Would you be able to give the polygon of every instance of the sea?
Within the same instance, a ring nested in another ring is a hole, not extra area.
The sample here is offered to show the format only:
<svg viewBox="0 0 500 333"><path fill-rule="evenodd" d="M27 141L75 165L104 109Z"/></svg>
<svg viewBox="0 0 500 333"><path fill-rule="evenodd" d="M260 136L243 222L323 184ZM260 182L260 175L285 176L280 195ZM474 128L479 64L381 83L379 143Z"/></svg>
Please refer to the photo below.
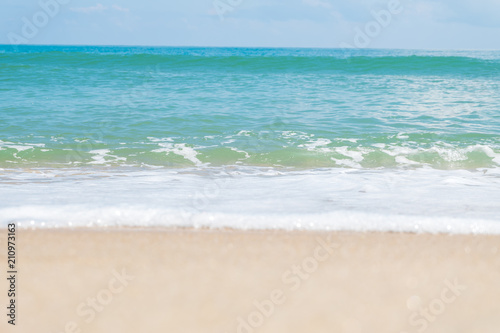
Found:
<svg viewBox="0 0 500 333"><path fill-rule="evenodd" d="M500 234L500 51L463 51L368 49L239 48L0 45L0 226L15 222L25 228L54 228L163 227L172 228L382 231L478 234Z"/></svg>

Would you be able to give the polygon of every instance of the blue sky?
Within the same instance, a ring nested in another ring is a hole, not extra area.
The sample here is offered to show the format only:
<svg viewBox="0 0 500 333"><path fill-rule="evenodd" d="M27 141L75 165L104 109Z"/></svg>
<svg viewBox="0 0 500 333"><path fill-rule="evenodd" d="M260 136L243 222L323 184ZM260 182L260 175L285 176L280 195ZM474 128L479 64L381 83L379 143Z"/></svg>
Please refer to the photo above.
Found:
<svg viewBox="0 0 500 333"><path fill-rule="evenodd" d="M336 47L343 46L383 48L440 49L500 49L500 0L289 0L156 0L2 0L0 7L0 43L55 44L203 46L321 47Z"/></svg>

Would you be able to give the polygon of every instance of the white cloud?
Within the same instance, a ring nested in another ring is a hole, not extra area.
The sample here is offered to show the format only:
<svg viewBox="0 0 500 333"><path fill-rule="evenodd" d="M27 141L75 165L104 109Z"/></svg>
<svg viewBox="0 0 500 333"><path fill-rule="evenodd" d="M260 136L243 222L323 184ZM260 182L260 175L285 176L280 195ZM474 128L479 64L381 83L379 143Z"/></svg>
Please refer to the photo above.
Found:
<svg viewBox="0 0 500 333"><path fill-rule="evenodd" d="M99 3L98 4L94 6L86 7L70 8L71 11L76 12L87 14L92 13L100 13L108 10L112 10L120 12L127 12L131 11L127 8L125 8L115 4L110 7L107 7Z"/></svg>
<svg viewBox="0 0 500 333"><path fill-rule="evenodd" d="M117 11L124 12L128 12L131 11L127 8L122 7L117 5L112 5L112 8Z"/></svg>
<svg viewBox="0 0 500 333"><path fill-rule="evenodd" d="M309 6L315 7L332 8L332 5L329 3L325 1L317 0L302 0L303 3Z"/></svg>
<svg viewBox="0 0 500 333"><path fill-rule="evenodd" d="M86 14L96 12L102 12L108 9L107 7L99 3L95 6L86 7L70 8L71 11L76 12L84 13Z"/></svg>

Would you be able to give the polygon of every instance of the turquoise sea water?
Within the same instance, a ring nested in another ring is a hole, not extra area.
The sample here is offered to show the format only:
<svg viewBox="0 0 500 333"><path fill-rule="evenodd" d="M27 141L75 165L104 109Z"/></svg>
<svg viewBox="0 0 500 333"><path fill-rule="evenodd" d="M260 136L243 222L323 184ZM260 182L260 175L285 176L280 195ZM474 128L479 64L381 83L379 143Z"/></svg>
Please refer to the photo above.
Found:
<svg viewBox="0 0 500 333"><path fill-rule="evenodd" d="M222 225L256 227L250 220L266 221L257 227L299 227L305 225L338 228L361 225L365 228L398 229L398 218L403 229L417 229L428 218L429 230L452 230L454 225L477 226L500 220L500 52L387 50L106 47L78 46L0 46L0 219L5 222L15 220L58 225L73 221L77 224L139 224L180 225ZM354 224L331 222L334 215Z"/></svg>

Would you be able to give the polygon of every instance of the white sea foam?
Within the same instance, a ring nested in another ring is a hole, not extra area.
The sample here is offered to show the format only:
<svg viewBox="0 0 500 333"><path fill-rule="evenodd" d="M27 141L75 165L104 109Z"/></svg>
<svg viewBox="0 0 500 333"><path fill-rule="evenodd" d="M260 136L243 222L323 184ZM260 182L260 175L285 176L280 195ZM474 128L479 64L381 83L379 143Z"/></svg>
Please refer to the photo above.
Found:
<svg viewBox="0 0 500 333"><path fill-rule="evenodd" d="M435 217L392 214L385 214L350 211L339 211L324 213L298 214L246 214L211 212L193 212L189 210L171 210L158 207L132 206L90 207L83 205L69 205L67 206L23 206L18 209L10 208L0 210L2 214L10 221L17 221L20 227L30 228L93 227L171 227L216 228L231 228L245 230L273 230L280 229L284 230L345 231L357 231L361 232L374 231L449 233L454 234L500 234L500 222L486 219L469 219L441 216Z"/></svg>
<svg viewBox="0 0 500 333"><path fill-rule="evenodd" d="M478 171L421 169L409 170L326 169L303 171L289 171L281 169L231 166L223 168L161 169L104 171L80 169L1 170L0 175L0 225L16 220L24 226L47 227L101 226L226 227L245 229L296 229L319 230L398 231L500 234L500 170L495 168Z"/></svg>
<svg viewBox="0 0 500 333"><path fill-rule="evenodd" d="M0 150L7 149L14 149L18 151L16 152L21 152L27 150L33 149L36 147L45 147L45 144L41 143L25 143L21 144L5 141L0 140Z"/></svg>
<svg viewBox="0 0 500 333"><path fill-rule="evenodd" d="M413 158L427 154L437 154L442 161L451 163L468 161L470 153L481 153L490 158L492 162L500 167L500 153L495 152L492 148L486 145L473 145L459 148L442 143L438 143L433 146L425 148L421 147L416 148L405 145L393 145L378 143L365 147L360 146L354 147L345 146L335 147L330 147L331 141L327 139L316 139L304 144L298 145L299 148L322 153L336 153L345 156L345 158L331 157L331 160L335 161L337 165L355 168L361 168L361 162L364 161L366 155L379 151L393 157L396 163L403 165L426 166L428 163L412 160Z"/></svg>
<svg viewBox="0 0 500 333"><path fill-rule="evenodd" d="M172 142L174 141L173 138L168 137L164 138L147 137L147 139L151 141L152 142Z"/></svg>
<svg viewBox="0 0 500 333"><path fill-rule="evenodd" d="M88 153L94 154L95 155L91 158L95 161L88 163L91 164L102 164L106 163L105 156L109 154L111 150L107 149L102 149L98 150L93 150Z"/></svg>
<svg viewBox="0 0 500 333"><path fill-rule="evenodd" d="M328 139L323 138L319 138L315 140L312 140L308 143L297 146L299 147L303 147L311 151L322 151L327 152L332 150L330 148L324 147L331 143L332 141Z"/></svg>
<svg viewBox="0 0 500 333"><path fill-rule="evenodd" d="M245 159L248 159L250 157L249 153L243 150L238 149L233 147L230 147L231 150L236 152L241 153L245 155Z"/></svg>
<svg viewBox="0 0 500 333"><path fill-rule="evenodd" d="M397 156L396 155L395 160L398 164L405 165L403 164L412 165L419 165L420 163L410 160L404 156Z"/></svg>
<svg viewBox="0 0 500 333"><path fill-rule="evenodd" d="M246 130L242 130L240 131L235 135L240 136L250 136L251 132L251 131Z"/></svg>
<svg viewBox="0 0 500 333"><path fill-rule="evenodd" d="M108 149L100 149L96 150L92 150L88 152L94 155L92 157L93 161L88 163L90 164L105 164L110 162L111 161L115 162L118 161L126 161L126 158L122 157L120 157L110 154L110 150Z"/></svg>
<svg viewBox="0 0 500 333"><path fill-rule="evenodd" d="M192 162L195 166L200 166L204 164L197 158L198 152L194 148L190 147L183 143L178 144L168 143L157 143L161 148L153 150L151 152L163 152L176 154Z"/></svg>

